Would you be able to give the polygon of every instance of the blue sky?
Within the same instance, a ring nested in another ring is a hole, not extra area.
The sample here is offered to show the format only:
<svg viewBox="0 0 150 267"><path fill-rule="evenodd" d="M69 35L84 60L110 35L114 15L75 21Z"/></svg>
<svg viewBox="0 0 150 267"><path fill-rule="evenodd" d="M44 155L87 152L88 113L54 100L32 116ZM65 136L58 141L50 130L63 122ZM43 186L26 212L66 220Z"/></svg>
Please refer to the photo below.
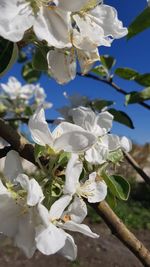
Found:
<svg viewBox="0 0 150 267"><path fill-rule="evenodd" d="M115 91L110 87L101 83L86 78L78 77L75 80L64 86L60 86L54 81L43 75L39 83L44 87L48 96L48 100L54 103L54 109L47 112L47 117L52 118L57 117L58 113L53 110L68 103L63 96L63 92L66 91L70 95L77 93L93 98L100 98L112 100L116 102L115 107L126 112L132 119L135 126L134 130L128 128L118 123L114 123L113 132L120 135L126 135L137 143L142 144L146 142L150 142L150 112L139 105L129 105L128 107L124 106L124 97ZM150 72L150 30L147 30L129 41L124 38L123 39L114 41L111 48L100 47L100 54L108 54L115 57L117 59L117 63L116 67L130 67L142 73ZM113 6L117 9L119 17L127 27L133 20L145 7L147 3L146 0L104 0L105 3ZM126 91L139 90L143 88L133 82L129 82L115 77L115 82ZM23 83L20 73L21 66L17 63L1 80L1 82L6 82L9 76L17 76Z"/></svg>

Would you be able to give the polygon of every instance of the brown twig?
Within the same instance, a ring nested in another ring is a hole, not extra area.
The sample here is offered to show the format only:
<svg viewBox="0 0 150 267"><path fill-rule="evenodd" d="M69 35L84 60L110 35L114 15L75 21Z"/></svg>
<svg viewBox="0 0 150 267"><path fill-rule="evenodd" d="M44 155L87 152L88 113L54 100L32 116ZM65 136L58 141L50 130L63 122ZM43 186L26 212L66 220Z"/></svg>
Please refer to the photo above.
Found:
<svg viewBox="0 0 150 267"><path fill-rule="evenodd" d="M92 204L91 205L104 220L105 222L109 227L114 235L119 238L122 243L124 243L143 264L146 267L150 267L150 253L140 241L131 233L115 214L108 205L105 201L104 201L99 204L100 205ZM24 158L28 160L33 163L35 163L34 158L34 147L33 145L28 143L28 141L17 132L8 125L1 119L0 120L0 127L1 131L0 136L6 140L6 141L12 145L12 148L19 152L20 155Z"/></svg>
<svg viewBox="0 0 150 267"><path fill-rule="evenodd" d="M103 201L97 205L95 204L90 205L96 210L96 211L103 219L108 226L111 230L112 234L116 236L127 248L135 254L138 259L142 262L145 267L150 267L150 253L140 241L135 237L133 233L131 233L123 223L117 216L109 206L106 201Z"/></svg>
<svg viewBox="0 0 150 267"><path fill-rule="evenodd" d="M136 171L144 180L149 186L150 184L150 178L142 169L138 164L129 153L125 152L124 151L124 155L129 164L133 167Z"/></svg>
<svg viewBox="0 0 150 267"><path fill-rule="evenodd" d="M5 118L4 120L8 122L11 122L20 121L24 123L28 123L29 119L29 117L16 117L12 118ZM60 121L59 120L49 119L45 121L47 121L47 123L52 124L56 121Z"/></svg>
<svg viewBox="0 0 150 267"><path fill-rule="evenodd" d="M82 75L82 74L78 72L77 75L83 77L90 78L97 81L104 83L110 86L118 92L122 94L123 95L125 95L130 94L124 90L116 84L113 81L104 79L105 78L98 77L90 73L86 74L87 75ZM146 104L148 103L141 102L139 102L135 104L138 104L149 110L150 110L150 105Z"/></svg>

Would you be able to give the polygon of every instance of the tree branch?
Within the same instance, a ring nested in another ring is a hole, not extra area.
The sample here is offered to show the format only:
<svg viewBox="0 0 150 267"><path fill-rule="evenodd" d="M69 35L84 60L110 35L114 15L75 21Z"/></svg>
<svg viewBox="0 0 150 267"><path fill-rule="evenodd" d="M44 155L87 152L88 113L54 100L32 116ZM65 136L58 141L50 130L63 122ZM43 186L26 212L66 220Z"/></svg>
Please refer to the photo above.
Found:
<svg viewBox="0 0 150 267"><path fill-rule="evenodd" d="M150 253L140 241L135 237L133 233L131 233L123 223L117 216L109 206L106 201L103 201L98 204L99 205L93 204L91 205L96 211L103 219L108 226L111 230L113 235L115 235L128 249L134 253L138 259L142 262L145 267L150 267Z"/></svg>
<svg viewBox="0 0 150 267"><path fill-rule="evenodd" d="M4 120L7 122L11 122L20 121L24 123L28 123L29 119L29 117L16 117L12 118L5 118ZM56 121L62 121L58 119L59 120L49 119L45 121L47 121L47 123L52 124Z"/></svg>
<svg viewBox="0 0 150 267"><path fill-rule="evenodd" d="M119 238L122 243L124 243L143 264L146 267L150 267L150 253L140 241L131 233L115 214L105 201L104 201L99 204L100 205L92 204L91 205L104 220L105 222L109 227L114 235ZM19 152L20 156L21 156L26 159L35 164L34 157L34 147L32 144L28 143L28 141L17 132L8 125L1 119L0 120L0 127L1 131L0 136L5 139L8 143L12 145L12 148Z"/></svg>
<svg viewBox="0 0 150 267"><path fill-rule="evenodd" d="M104 83L110 86L115 89L115 90L123 95L125 95L130 94L124 90L116 84L113 82L109 80L107 80L103 78L98 77L90 73L85 75L82 75L82 74L78 72L77 75L83 77L90 78L97 81ZM147 105L149 104L142 102L140 102L135 104L138 104L149 110L150 110L150 105Z"/></svg>
<svg viewBox="0 0 150 267"><path fill-rule="evenodd" d="M1 137L11 145L12 149L16 150L22 157L28 160L34 164L35 164L34 153L34 146L27 141L24 137L6 123L5 124L4 120L0 119L0 137Z"/></svg>
<svg viewBox="0 0 150 267"><path fill-rule="evenodd" d="M129 164L133 167L136 171L144 180L149 186L150 184L150 178L142 169L130 154L126 152L124 152L124 155Z"/></svg>

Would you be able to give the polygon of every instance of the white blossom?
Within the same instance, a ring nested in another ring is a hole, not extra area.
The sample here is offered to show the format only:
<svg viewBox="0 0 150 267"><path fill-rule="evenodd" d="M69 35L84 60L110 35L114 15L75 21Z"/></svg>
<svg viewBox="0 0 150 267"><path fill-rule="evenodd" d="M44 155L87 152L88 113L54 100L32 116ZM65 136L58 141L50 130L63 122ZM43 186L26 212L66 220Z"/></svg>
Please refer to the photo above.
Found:
<svg viewBox="0 0 150 267"><path fill-rule="evenodd" d="M85 159L89 162L93 164L100 164L104 163L107 159L109 152L117 150L119 148L121 148L128 151L131 149L131 142L126 138L124 138L120 139L118 135L109 134L109 132L112 126L113 118L113 117L109 112L105 111L98 114L95 113L89 108L80 107L78 108L71 109L69 113L72 117L75 124L78 125L92 134L94 135L97 140L97 142L89 149L85 152Z"/></svg>
<svg viewBox="0 0 150 267"><path fill-rule="evenodd" d="M0 181L0 232L4 235L12 238L16 246L22 249L28 258L32 257L36 249L35 240L35 228L38 223L37 219L38 215L36 207L38 203L41 203L44 197L42 190L37 181L33 178L29 180L28 176L22 173L18 174L18 176L13 179L14 171L18 172L21 162L18 168L18 156L15 161L16 151L11 151L6 158L6 166L4 167L12 168L7 164L11 162L11 158L14 165L12 171L13 171L12 175L10 169L9 173L7 168L7 172L8 178L6 178L6 186ZM8 176L10 172L11 176Z"/></svg>
<svg viewBox="0 0 150 267"><path fill-rule="evenodd" d="M0 87L7 96L12 100L18 99L29 100L33 95L35 87L33 84L27 84L23 86L21 84L15 77L10 77L7 84L2 83L1 82Z"/></svg>
<svg viewBox="0 0 150 267"><path fill-rule="evenodd" d="M54 131L51 133L48 127L48 125L45 118L44 111L42 107L39 107L29 121L29 127L33 140L38 144L43 146L48 145L55 151L59 151L63 150L69 152L79 152L84 151L90 147L92 146L95 141L95 137L91 134L84 130L80 127L76 125L66 122L64 122L60 123L60 125L56 127Z"/></svg>
<svg viewBox="0 0 150 267"><path fill-rule="evenodd" d="M79 183L79 179L83 168L82 162L79 161L78 156L77 154L72 154L72 155L68 163L66 170L66 178L64 188L64 194L68 194L72 196L77 195L78 197L82 197L87 199L89 203L95 203L104 200L107 194L107 187L104 181L102 180L97 179L97 175L96 172L91 173L86 181L80 181Z"/></svg>

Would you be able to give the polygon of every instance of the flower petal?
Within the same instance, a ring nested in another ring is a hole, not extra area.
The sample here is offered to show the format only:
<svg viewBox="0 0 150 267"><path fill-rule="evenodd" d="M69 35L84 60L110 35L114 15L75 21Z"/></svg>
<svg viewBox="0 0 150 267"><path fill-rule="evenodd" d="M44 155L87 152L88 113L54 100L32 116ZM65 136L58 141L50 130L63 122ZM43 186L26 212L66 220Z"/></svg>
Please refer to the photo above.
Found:
<svg viewBox="0 0 150 267"><path fill-rule="evenodd" d="M14 237L16 234L18 226L18 224L20 209L19 205L16 204L15 200L12 199L11 195L3 185L1 181L0 182L0 232L9 237Z"/></svg>
<svg viewBox="0 0 150 267"><path fill-rule="evenodd" d="M77 223L82 223L82 222L85 218L87 215L87 207L84 201L82 201L84 200L80 198L76 196L75 196L73 201L71 205L68 208L66 212L66 214L70 216L71 220Z"/></svg>
<svg viewBox="0 0 150 267"><path fill-rule="evenodd" d="M13 182L13 181L15 182L16 177L17 179L18 174L25 172L23 170L23 169L20 156L19 156L18 152L17 152L13 150L12 150L8 152L5 160L4 170L4 174L9 180Z"/></svg>
<svg viewBox="0 0 150 267"><path fill-rule="evenodd" d="M65 235L67 236L64 247L58 252L60 254L66 258L72 261L74 261L76 259L77 255L77 247L72 236L68 234Z"/></svg>
<svg viewBox="0 0 150 267"><path fill-rule="evenodd" d="M131 151L132 147L132 142L126 137L124 136L120 138L121 147L124 151L128 152Z"/></svg>
<svg viewBox="0 0 150 267"><path fill-rule="evenodd" d="M31 258L33 255L36 249L35 242L35 233L34 218L31 217L34 216L30 213L25 213L24 215L20 216L19 223L16 236L15 237L15 245L21 249L22 249L25 254L28 258Z"/></svg>
<svg viewBox="0 0 150 267"><path fill-rule="evenodd" d="M79 11L90 1L88 0L78 0L74 1L66 0L55 0L53 1L57 3L55 4L62 9L69 11L76 12L74 11Z"/></svg>
<svg viewBox="0 0 150 267"><path fill-rule="evenodd" d="M66 178L65 180L65 184L63 190L64 194L71 194L71 195L75 193L76 192L76 188L79 181L79 177L80 177L82 171L83 165L81 161L80 162L77 154L72 154L70 159L67 165L67 166L65 174Z"/></svg>
<svg viewBox="0 0 150 267"><path fill-rule="evenodd" d="M12 0L8 2L7 0L1 0L0 3L0 36L13 42L17 42L21 40L22 39L25 32L27 30L32 27L32 26L34 22L34 17L32 13L32 10L29 4L23 1L18 4L18 0Z"/></svg>
<svg viewBox="0 0 150 267"><path fill-rule="evenodd" d="M50 255L55 253L59 251L60 249L64 247L66 239L66 234L63 230L58 228L54 225L51 223L49 223L49 227L46 228L41 226L36 228L36 238L35 236L36 245L37 249L41 252L46 255Z"/></svg>
<svg viewBox="0 0 150 267"><path fill-rule="evenodd" d="M102 163L106 162L106 160L108 156L108 148L104 146L99 142L96 143L96 144L85 152L85 159L89 162L93 164L104 164Z"/></svg>
<svg viewBox="0 0 150 267"><path fill-rule="evenodd" d="M66 207L68 206L72 198L70 195L64 195L56 201L54 203L51 207L49 213L49 218L52 220L60 219L61 216Z"/></svg>
<svg viewBox="0 0 150 267"><path fill-rule="evenodd" d="M100 56L98 50L98 49L93 50L95 51L85 51L77 49L77 53L80 66L81 70L81 71L83 75L89 72L92 68L95 62L100 61Z"/></svg>
<svg viewBox="0 0 150 267"><path fill-rule="evenodd" d="M47 41L49 46L53 46L57 48L62 48L66 47L69 48L72 46L71 43L70 38L71 20L70 13L59 9L54 7L52 9L45 7L41 7L37 17L36 16L35 22L33 27L36 35L40 40L45 40Z"/></svg>
<svg viewBox="0 0 150 267"><path fill-rule="evenodd" d="M70 231L79 232L83 234L92 238L97 238L100 236L98 235L97 234L92 232L91 230L87 225L83 224L79 224L72 221L67 221L69 222L64 223L62 227L64 227L62 228Z"/></svg>
<svg viewBox="0 0 150 267"><path fill-rule="evenodd" d="M16 180L16 181L20 183L23 189L25 189L27 192L27 205L31 206L35 206L36 205L44 199L44 196L41 188L37 181L34 179L29 180L29 178L28 176L24 174L19 174Z"/></svg>
<svg viewBox="0 0 150 267"><path fill-rule="evenodd" d="M106 112L102 112L97 115L96 120L96 124L99 125L100 129L99 137L100 136L103 134L107 134L105 133L109 132L112 127L113 119L113 114L112 116L109 112L105 111ZM103 129L103 133L102 131Z"/></svg>
<svg viewBox="0 0 150 267"><path fill-rule="evenodd" d="M91 196L90 193L88 197L88 202L91 203L95 203L100 202L104 200L107 194L107 186L105 182L103 181L98 181L94 180L96 179L96 173L94 172L89 175L89 180L86 181L84 185L86 186L86 182L87 184L87 190L89 190L89 192L92 192Z"/></svg>
<svg viewBox="0 0 150 267"><path fill-rule="evenodd" d="M60 84L64 84L67 83L75 78L76 74L76 62L74 50L60 50L56 49L54 50L50 50L47 55L47 59L50 73L53 78Z"/></svg>
<svg viewBox="0 0 150 267"><path fill-rule="evenodd" d="M44 110L41 105L40 107L38 107L34 114L31 117L28 124L32 137L35 142L36 143L42 146L45 146L46 144L52 146L53 142L53 139L50 131L48 127L48 125L45 118Z"/></svg>

